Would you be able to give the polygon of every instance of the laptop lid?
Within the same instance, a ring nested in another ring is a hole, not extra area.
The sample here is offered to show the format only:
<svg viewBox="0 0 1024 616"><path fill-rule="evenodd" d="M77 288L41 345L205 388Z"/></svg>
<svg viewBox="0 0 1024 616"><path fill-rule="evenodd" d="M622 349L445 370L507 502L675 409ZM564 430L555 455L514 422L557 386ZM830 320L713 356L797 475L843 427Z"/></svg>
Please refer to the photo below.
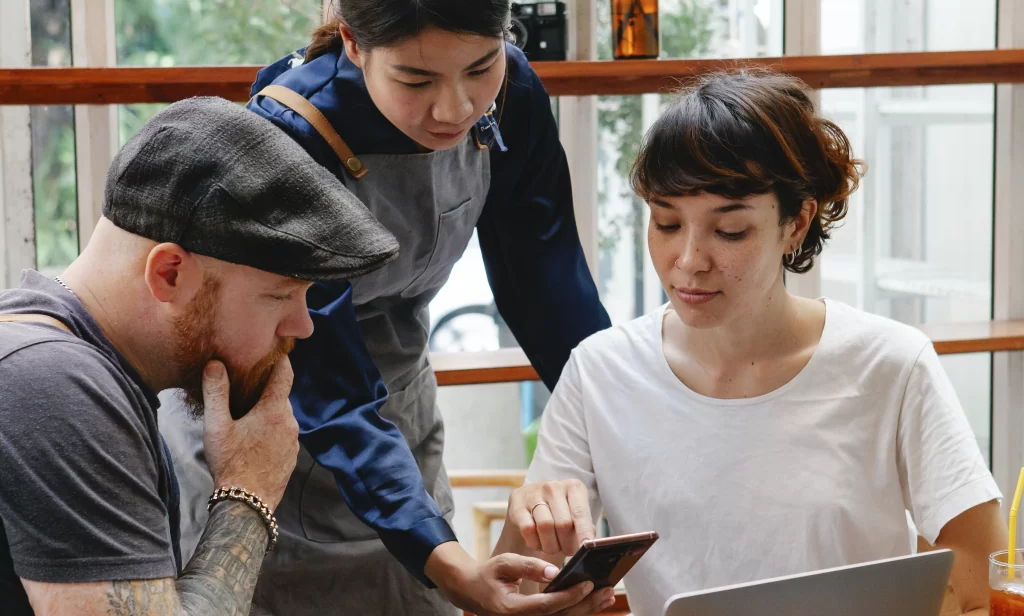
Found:
<svg viewBox="0 0 1024 616"><path fill-rule="evenodd" d="M666 602L663 616L863 616L867 614L899 614L903 616L936 616L940 611L954 560L952 550L944 549L924 553L695 592L675 595Z"/></svg>

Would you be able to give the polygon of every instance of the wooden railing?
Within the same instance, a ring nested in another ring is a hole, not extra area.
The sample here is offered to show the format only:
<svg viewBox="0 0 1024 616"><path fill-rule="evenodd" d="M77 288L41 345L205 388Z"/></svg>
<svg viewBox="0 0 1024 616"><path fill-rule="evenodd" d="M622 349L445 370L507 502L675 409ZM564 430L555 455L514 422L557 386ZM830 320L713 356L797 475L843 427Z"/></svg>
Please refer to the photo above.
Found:
<svg viewBox="0 0 1024 616"><path fill-rule="evenodd" d="M499 351L472 353L438 353L431 356L439 385L492 384L535 380L539 377L521 349L504 349ZM931 339L938 355L1024 351L1024 321L994 321L987 322L943 323L918 326Z"/></svg>
<svg viewBox="0 0 1024 616"><path fill-rule="evenodd" d="M734 60L654 60L587 62L538 62L533 65L551 96L589 95L623 95L667 91L706 72L739 67L770 68L796 76L814 88L870 87L994 83L1024 83L1024 49L823 56L799 56ZM50 68L0 69L0 105L39 105L168 103L193 96L212 95L238 101L247 100L258 66L211 66L207 67L142 68Z"/></svg>

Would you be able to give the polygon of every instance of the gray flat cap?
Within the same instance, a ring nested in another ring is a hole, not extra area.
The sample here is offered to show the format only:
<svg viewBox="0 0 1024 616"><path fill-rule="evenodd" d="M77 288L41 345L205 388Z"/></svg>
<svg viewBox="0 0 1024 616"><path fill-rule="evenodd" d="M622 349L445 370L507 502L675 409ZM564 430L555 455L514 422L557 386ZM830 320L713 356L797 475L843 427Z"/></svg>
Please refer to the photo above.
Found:
<svg viewBox="0 0 1024 616"><path fill-rule="evenodd" d="M302 280L315 281L352 278L375 270L398 256L398 242L339 180L309 156L292 138L269 121L240 106L219 98L201 97L172 104L149 120L115 157L107 177L102 214L123 230L159 242L173 242L194 253Z"/></svg>

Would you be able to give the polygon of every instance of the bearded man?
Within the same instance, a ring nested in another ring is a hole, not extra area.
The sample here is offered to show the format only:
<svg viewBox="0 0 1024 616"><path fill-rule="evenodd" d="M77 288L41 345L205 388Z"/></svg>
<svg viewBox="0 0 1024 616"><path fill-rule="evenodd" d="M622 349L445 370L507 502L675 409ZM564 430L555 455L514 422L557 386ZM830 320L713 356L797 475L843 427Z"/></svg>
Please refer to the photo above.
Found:
<svg viewBox="0 0 1024 616"><path fill-rule="evenodd" d="M313 325L305 301L310 282L346 279L375 269L397 256L397 242L337 180L268 120L221 99L201 98L174 104L151 119L118 155L108 175L102 218L82 255L56 278L26 270L19 288L0 292L0 589L4 614L150 615L247 614L263 557L277 540L275 509L296 463L298 427L288 400L293 375L287 357L294 341L311 336ZM192 414L203 421L206 458L218 488L209 499L211 514L200 544L185 567L180 563L178 490L168 451L158 432L156 391L181 387Z"/></svg>

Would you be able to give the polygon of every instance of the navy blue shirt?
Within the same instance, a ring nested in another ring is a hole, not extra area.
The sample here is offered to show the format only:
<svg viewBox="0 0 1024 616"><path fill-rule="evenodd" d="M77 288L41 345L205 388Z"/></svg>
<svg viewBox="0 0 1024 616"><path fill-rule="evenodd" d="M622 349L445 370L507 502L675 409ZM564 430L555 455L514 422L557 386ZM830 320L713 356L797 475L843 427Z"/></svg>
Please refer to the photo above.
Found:
<svg viewBox="0 0 1024 616"><path fill-rule="evenodd" d="M488 279L499 311L545 384L553 389L572 349L588 336L611 325L583 255L574 217L569 170L547 93L520 49L507 44L508 80L494 112L478 121L475 136L490 147L491 184L477 229ZM388 393L362 338L353 307L351 287L346 283L315 284L308 297L316 331L310 339L298 342L292 357L296 378L291 401L300 427L300 439L319 464L333 472L342 495L355 514L378 533L388 550L414 575L429 586L422 569L433 548L456 537L423 486L419 469L399 430L377 414ZM303 64L300 51L260 71L251 95L272 84L283 85L303 96L319 109L355 154L417 154L421 147L390 123L373 104L360 71L339 49ZM303 118L268 97L256 97L248 107L285 130L317 160L345 182L351 181L335 153Z"/></svg>

